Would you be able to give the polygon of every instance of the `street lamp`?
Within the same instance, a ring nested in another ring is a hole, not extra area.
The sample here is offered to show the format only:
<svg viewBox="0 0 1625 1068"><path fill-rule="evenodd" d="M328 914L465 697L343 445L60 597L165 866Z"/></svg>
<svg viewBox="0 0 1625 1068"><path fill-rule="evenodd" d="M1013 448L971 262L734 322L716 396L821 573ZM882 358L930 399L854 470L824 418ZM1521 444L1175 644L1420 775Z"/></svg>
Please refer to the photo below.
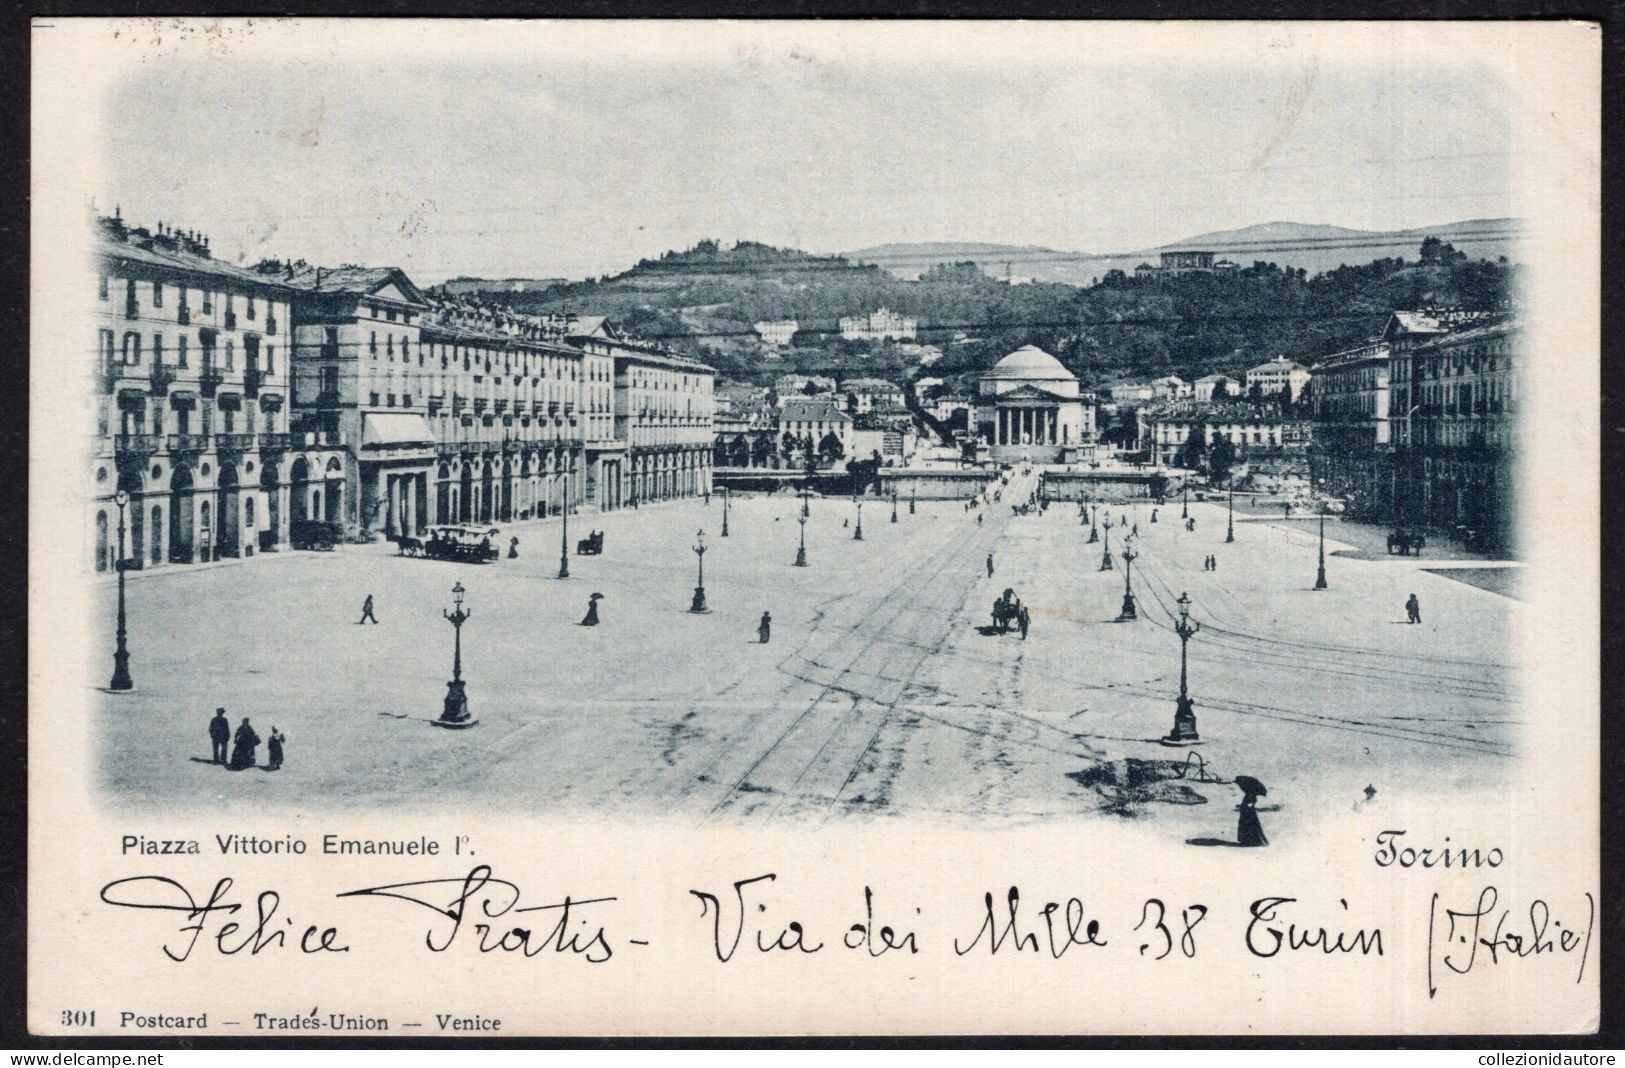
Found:
<svg viewBox="0 0 1625 1068"><path fill-rule="evenodd" d="M1234 543L1233 508L1233 473L1227 477L1228 499L1228 511L1226 543Z"/></svg>
<svg viewBox="0 0 1625 1068"><path fill-rule="evenodd" d="M793 566L802 567L808 566L805 542L805 527L808 520L806 515L798 515L797 520L799 527L799 541L797 554Z"/></svg>
<svg viewBox="0 0 1625 1068"><path fill-rule="evenodd" d="M1182 518L1188 518L1188 481L1182 478Z"/></svg>
<svg viewBox="0 0 1625 1068"><path fill-rule="evenodd" d="M569 577L568 559L568 526L569 504L569 467L567 461L564 473L563 492L563 505L561 533L561 547L560 566L558 574L558 579L565 579Z"/></svg>
<svg viewBox="0 0 1625 1068"><path fill-rule="evenodd" d="M703 557L707 549L704 540L704 533L702 529L697 532L697 540L692 548L698 558L698 579L689 611L696 614L702 614L708 612L703 581Z"/></svg>
<svg viewBox="0 0 1625 1068"><path fill-rule="evenodd" d="M1132 621L1138 618L1131 584L1132 564L1138 555L1134 547L1134 537L1126 538L1121 555L1125 565L1125 594L1117 622Z"/></svg>
<svg viewBox="0 0 1625 1068"><path fill-rule="evenodd" d="M856 522L854 531L853 540L863 540L861 515L862 501L860 497L854 495L853 501L856 507Z"/></svg>
<svg viewBox="0 0 1625 1068"><path fill-rule="evenodd" d="M118 601L116 631L116 646L114 654L114 670L108 689L115 691L125 691L133 689L133 682L128 667L129 656L126 643L125 558L125 510L129 501L128 493L119 489L113 498L118 510L116 569L118 585Z"/></svg>
<svg viewBox="0 0 1625 1068"><path fill-rule="evenodd" d="M471 717L461 672L461 656L460 633L461 627L471 616L471 610L466 610L463 606L465 590L459 581L452 589L454 600L454 610L449 612L443 609L443 615L454 627L454 669L443 704L443 711L438 720L432 721L438 726L453 729L471 728L477 721Z"/></svg>
<svg viewBox="0 0 1625 1068"><path fill-rule="evenodd" d="M723 487L724 508L721 531L721 537L729 537L729 511L730 487Z"/></svg>
<svg viewBox="0 0 1625 1068"><path fill-rule="evenodd" d="M897 494L894 487L891 497L891 511L890 522L894 524L898 522L897 505Z"/></svg>
<svg viewBox="0 0 1625 1068"><path fill-rule="evenodd" d="M1090 533L1087 544L1096 544L1099 540L1099 533L1096 523L1098 509L1095 505L1089 506L1090 518Z"/></svg>
<svg viewBox="0 0 1625 1068"><path fill-rule="evenodd" d="M1189 696L1187 682L1187 647L1189 639L1200 630L1200 624L1189 619L1190 600L1187 593L1183 593L1178 600L1180 612L1174 628L1181 641L1181 665L1180 688L1172 731L1161 740L1163 744L1172 746L1196 744L1200 742L1192 701Z"/></svg>
<svg viewBox="0 0 1625 1068"><path fill-rule="evenodd" d="M1325 519L1327 510L1325 502L1321 501L1319 524L1319 553L1317 577L1313 589L1318 590L1324 590L1328 588L1325 566Z"/></svg>
<svg viewBox="0 0 1625 1068"><path fill-rule="evenodd" d="M916 514L916 503L917 489L911 486L911 495L909 505L909 514L912 515Z"/></svg>
<svg viewBox="0 0 1625 1068"><path fill-rule="evenodd" d="M1102 525L1104 531L1103 544L1103 553L1099 571L1105 571L1112 570L1114 566L1109 545L1109 537L1112 524L1109 515Z"/></svg>

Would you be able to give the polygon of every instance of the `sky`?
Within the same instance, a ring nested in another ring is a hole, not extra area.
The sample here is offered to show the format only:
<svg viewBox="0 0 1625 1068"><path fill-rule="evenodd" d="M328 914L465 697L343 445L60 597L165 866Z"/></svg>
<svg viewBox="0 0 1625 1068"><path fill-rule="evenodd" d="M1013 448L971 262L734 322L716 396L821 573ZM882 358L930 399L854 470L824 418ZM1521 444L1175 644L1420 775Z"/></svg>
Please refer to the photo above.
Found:
<svg viewBox="0 0 1625 1068"><path fill-rule="evenodd" d="M754 240L824 253L893 242L978 240L1095 253L1135 251L1209 231L1278 220L1389 230L1513 214L1511 114L1505 77L1457 50L1443 54L1401 37L1354 52L1323 35L1287 30L1158 40L1153 29L1121 39L1089 26L809 26L621 24L618 28L470 23L456 27L315 22L277 24L253 34L155 33L146 42L124 37L105 92L93 195L102 211L117 205L127 221L204 230L218 256L398 265L426 284L458 275L575 278L624 270L640 259L705 238Z"/></svg>

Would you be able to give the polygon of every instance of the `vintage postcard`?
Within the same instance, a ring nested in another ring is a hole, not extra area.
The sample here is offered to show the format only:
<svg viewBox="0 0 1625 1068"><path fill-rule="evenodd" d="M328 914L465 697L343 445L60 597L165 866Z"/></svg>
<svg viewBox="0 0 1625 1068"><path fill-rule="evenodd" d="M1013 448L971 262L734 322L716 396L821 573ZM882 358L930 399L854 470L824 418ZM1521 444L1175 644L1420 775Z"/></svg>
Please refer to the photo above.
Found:
<svg viewBox="0 0 1625 1068"><path fill-rule="evenodd" d="M580 1035L1588 1033L1599 1026L1599 29L1586 23L978 23L52 18L34 24L28 1022L37 1035L267 1039Z"/></svg>

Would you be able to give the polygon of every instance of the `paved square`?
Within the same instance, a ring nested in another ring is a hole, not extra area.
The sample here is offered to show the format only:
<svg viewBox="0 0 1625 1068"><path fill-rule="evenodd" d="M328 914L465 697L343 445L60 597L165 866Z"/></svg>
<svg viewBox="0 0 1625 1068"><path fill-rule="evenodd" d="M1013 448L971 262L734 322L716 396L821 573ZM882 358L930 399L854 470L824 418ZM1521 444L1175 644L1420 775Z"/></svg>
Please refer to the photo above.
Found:
<svg viewBox="0 0 1625 1068"><path fill-rule="evenodd" d="M1027 490L1015 484L979 525L957 502L923 502L891 524L889 501L865 502L862 541L853 540L851 501L812 500L807 568L795 568L797 499L734 496L727 539L721 538L722 497L571 519L570 579L558 581L559 521L515 524L521 557L481 567L399 557L386 545L281 554L224 566L143 573L128 582L134 693L98 694L103 779L122 805L213 807L223 812L387 806L403 812L490 807L572 818L641 816L752 823L874 817L998 824L1086 814L1155 820L1170 835L1230 834L1236 788L1171 777L1172 767L1123 762L1203 760L1210 778L1252 775L1268 784L1272 835L1323 805L1346 809L1367 788L1492 787L1515 757L1513 630L1522 607L1512 599L1426 571L1439 561L1338 557L1338 524L1328 526L1330 590L1315 592L1315 525L1238 511L1235 543L1226 545L1224 505L1191 503L1194 532L1179 522L1180 504L1109 508L1139 530L1133 581L1141 618L1115 623L1125 587L1122 560L1106 573L1073 504L1053 504L1043 516L1012 517L1008 502ZM229 772L209 763L208 719L218 705L288 737L282 770ZM1203 744L1187 751L1157 744L1172 724L1180 651L1171 623L1182 591L1202 629L1189 643L1190 683ZM441 616L458 581L468 590L462 661L476 728L453 732L432 727L450 676L453 629ZM983 634L994 597L1012 586L1032 611L1030 636ZM697 561L690 547L703 527L708 615L689 614ZM574 541L594 528L606 531L603 556L575 556ZM97 588L108 663L115 586ZM602 592L600 627L579 627L590 592ZM1407 625L1403 602L1416 592L1424 623ZM762 611L774 617L770 644L755 640ZM356 624L369 592L380 624Z"/></svg>

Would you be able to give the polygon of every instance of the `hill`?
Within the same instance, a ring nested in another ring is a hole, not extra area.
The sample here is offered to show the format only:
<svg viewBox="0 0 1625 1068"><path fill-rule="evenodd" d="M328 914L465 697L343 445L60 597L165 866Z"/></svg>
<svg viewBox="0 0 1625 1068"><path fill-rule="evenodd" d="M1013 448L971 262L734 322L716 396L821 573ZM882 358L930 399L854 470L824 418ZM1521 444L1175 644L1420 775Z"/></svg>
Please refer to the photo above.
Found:
<svg viewBox="0 0 1625 1068"><path fill-rule="evenodd" d="M1061 251L1029 246L961 244L949 242L883 245L844 255L881 265L898 277L915 278L932 265L970 259L991 275L1078 285L1088 285L1115 269L1131 274L1140 262L1158 263L1161 252L1185 249L1210 250L1248 267L1256 261L1317 273L1386 257L1413 255L1423 236L1436 236L1477 258L1513 257L1523 229L1521 219L1502 218L1459 221L1436 226L1396 231L1368 231L1328 225L1280 221L1200 234L1171 243L1137 251L1107 254Z"/></svg>
<svg viewBox="0 0 1625 1068"><path fill-rule="evenodd" d="M1259 259L1232 273L1137 279L1131 272L1104 273L1094 285L1007 284L963 262L930 268L917 280L903 280L881 266L747 242L726 249L714 241L647 260L619 275L536 291L499 290L482 296L527 312L606 315L634 334L670 340L702 355L728 377L766 382L787 371L878 374L904 377L918 366L918 353L841 340L838 319L884 307L919 320L919 340L943 350L933 375L975 374L1020 345L1034 343L1055 354L1088 385L1174 373L1187 378L1242 371L1280 352L1306 364L1375 333L1393 309L1440 305L1485 308L1503 305L1514 290L1516 268L1507 263L1478 258L1433 239L1404 246L1404 255L1380 257L1318 273ZM792 349L769 350L758 341L753 322L788 317L800 323Z"/></svg>

